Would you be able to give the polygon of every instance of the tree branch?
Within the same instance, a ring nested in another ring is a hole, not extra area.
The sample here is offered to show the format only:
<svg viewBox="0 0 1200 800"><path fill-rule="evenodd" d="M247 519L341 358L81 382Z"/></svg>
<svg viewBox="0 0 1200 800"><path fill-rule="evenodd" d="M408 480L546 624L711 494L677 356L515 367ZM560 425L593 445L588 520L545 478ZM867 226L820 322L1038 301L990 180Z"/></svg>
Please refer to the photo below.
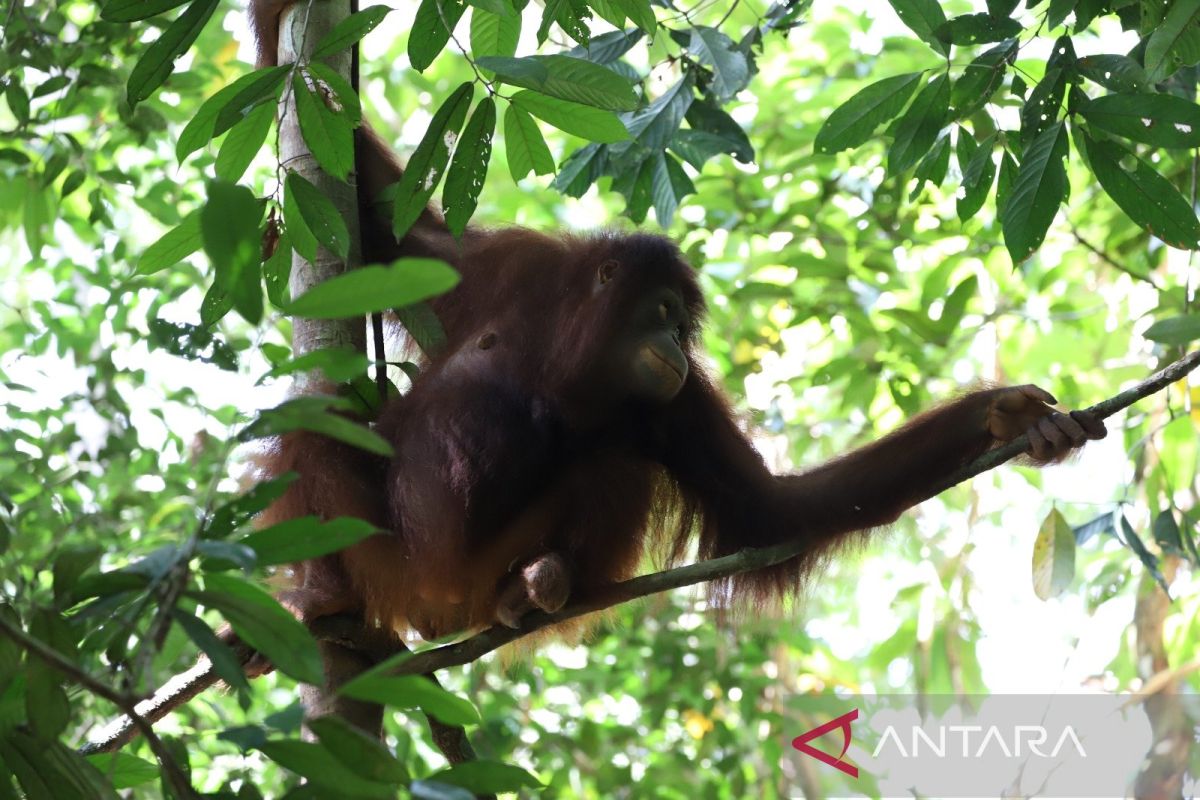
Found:
<svg viewBox="0 0 1200 800"><path fill-rule="evenodd" d="M747 548L735 554L641 576L609 586L552 614L536 611L522 618L520 628L492 627L462 641L405 656L406 646L396 637L388 635L392 643L380 645L378 629L366 628L358 621L337 617L316 620L311 627L319 639L336 641L368 653L377 664L390 657L400 661L392 674L433 674L437 669L468 664L504 645L545 628L639 598L674 589L725 578L784 562L804 552L805 542L793 541L762 548ZM1186 376L1200 365L1200 349L1175 362L1132 387L1086 409L1102 420ZM1028 451L1028 440L1025 435L985 453L927 492L922 501ZM198 685L174 693L184 700L172 703L148 701L152 706L143 709L143 721L154 722L217 680L211 669L197 675ZM466 741L460 730L441 735L450 737L443 741ZM136 734L133 724L125 723L132 734L109 749L117 749ZM453 762L454 744L443 753ZM465 746L463 758L470 758L469 743ZM436 742L440 735L431 719ZM155 695L155 700L166 693L166 687ZM196 669L207 665L203 661Z"/></svg>
<svg viewBox="0 0 1200 800"><path fill-rule="evenodd" d="M169 783L181 798L195 798L196 794L190 782L161 739L154 733L151 721L137 712L135 700L85 671L82 667L10 622L4 615L0 615L0 633L23 648L26 652L66 675L95 695L111 702L125 713L130 726L145 736L152 751L158 760Z"/></svg>

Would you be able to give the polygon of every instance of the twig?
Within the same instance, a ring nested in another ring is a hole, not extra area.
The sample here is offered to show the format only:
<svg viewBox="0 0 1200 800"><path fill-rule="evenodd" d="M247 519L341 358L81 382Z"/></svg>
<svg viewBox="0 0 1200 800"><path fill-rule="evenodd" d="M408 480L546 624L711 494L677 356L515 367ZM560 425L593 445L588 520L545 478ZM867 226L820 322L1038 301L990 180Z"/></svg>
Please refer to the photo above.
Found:
<svg viewBox="0 0 1200 800"><path fill-rule="evenodd" d="M122 693L85 671L77 664L9 622L4 616L0 614L0 632L25 650L71 678L94 694L113 703L124 712L133 726L146 737L148 744L160 763L167 779L179 796L183 798L197 798L192 785L161 739L154 733L151 722L137 712L135 699Z"/></svg>

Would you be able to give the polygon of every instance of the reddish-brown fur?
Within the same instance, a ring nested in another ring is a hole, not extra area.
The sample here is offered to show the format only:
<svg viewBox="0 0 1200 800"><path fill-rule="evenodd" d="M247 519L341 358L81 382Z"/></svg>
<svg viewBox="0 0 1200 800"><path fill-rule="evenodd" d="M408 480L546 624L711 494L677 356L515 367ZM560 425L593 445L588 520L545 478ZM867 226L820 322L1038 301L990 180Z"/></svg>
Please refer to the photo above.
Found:
<svg viewBox="0 0 1200 800"><path fill-rule="evenodd" d="M430 636L512 620L530 607L556 608L566 599L631 576L649 545L679 556L696 537L702 559L801 537L810 545L803 555L782 566L740 577L731 584L735 596L757 599L796 589L830 549L857 532L888 524L969 459L1032 428L1036 460L1055 460L1088 438L1103 436L1103 425L1082 414L1054 414L1041 390L1023 387L977 391L916 418L896 433L802 475L773 476L738 425L728 403L699 363L695 340L704 305L694 274L669 240L645 234L545 235L521 229L471 230L458 243L449 236L436 212L429 210L399 245L373 202L381 189L399 179L402 170L380 138L363 129L358 137L358 174L366 261L383 262L411 253L433 254L451 262L463 277L456 290L432 302L449 338L446 352L431 360L408 394L387 404L377 429L396 449L391 465L314 435L295 433L278 442L267 467L272 475L294 468L302 477L268 513L268 521L303 515L364 517L387 531L341 553L299 566L297 587L282 598L304 617L352 611L385 625L410 626ZM630 309L663 287L678 293L691 317L682 344L691 371L675 399L659 405L628 399L602 365L627 326ZM257 0L253 7L263 63L274 63L276 17L286 1Z"/></svg>

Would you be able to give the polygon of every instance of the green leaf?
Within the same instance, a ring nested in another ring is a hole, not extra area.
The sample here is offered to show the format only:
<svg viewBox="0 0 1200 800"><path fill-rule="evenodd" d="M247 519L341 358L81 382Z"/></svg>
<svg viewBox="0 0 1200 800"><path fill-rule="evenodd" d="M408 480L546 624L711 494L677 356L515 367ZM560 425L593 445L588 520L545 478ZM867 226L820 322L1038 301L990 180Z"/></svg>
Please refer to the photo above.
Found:
<svg viewBox="0 0 1200 800"><path fill-rule="evenodd" d="M275 117L275 107L270 104L261 104L230 130L219 150L215 165L215 175L225 181L235 182L240 179L253 159L262 148Z"/></svg>
<svg viewBox="0 0 1200 800"><path fill-rule="evenodd" d="M227 573L210 573L205 576L204 590L190 590L186 593L208 606L220 611L241 639L267 658L278 670L304 683L321 685L324 676L322 661L316 643L303 624L298 621L273 598L261 589Z"/></svg>
<svg viewBox="0 0 1200 800"><path fill-rule="evenodd" d="M1114 92L1139 92L1148 85L1147 75L1140 64L1126 55L1103 54L1081 57L1077 63L1079 73L1084 77Z"/></svg>
<svg viewBox="0 0 1200 800"><path fill-rule="evenodd" d="M290 72L290 65L283 65L255 71L243 76L231 84L223 88L206 100L194 114L182 131L176 144L176 158L181 164L188 155L204 146L215 136L216 122L219 115L228 107L241 109L240 100L245 94L254 93L253 87L257 87L267 73L282 85L283 76ZM240 119L240 110L237 117L230 120L229 128Z"/></svg>
<svg viewBox="0 0 1200 800"><path fill-rule="evenodd" d="M289 70L288 64L255 71L246 77L251 79L244 83L240 80L226 88L238 87L236 91L226 96L224 89L211 99L215 100L220 97L225 98L219 107L215 109L215 120L213 124L211 136L216 137L235 126L261 105L268 104L274 109Z"/></svg>
<svg viewBox="0 0 1200 800"><path fill-rule="evenodd" d="M349 252L349 233L344 220L330 199L305 178L297 173L291 171L285 181L286 199L292 203L307 228L321 245L341 259L346 259Z"/></svg>
<svg viewBox="0 0 1200 800"><path fill-rule="evenodd" d="M257 748L273 761L303 777L326 791L311 796L329 797L372 798L396 798L398 788L394 782L383 783L362 778L357 769L346 766L325 747L316 743L296 740L273 740L262 744Z"/></svg>
<svg viewBox="0 0 1200 800"><path fill-rule="evenodd" d="M492 142L496 120L495 101L489 96L481 100L465 127L456 147L445 180L442 203L445 223L455 237L461 236L476 208L479 196L484 184L491 156Z"/></svg>
<svg viewBox="0 0 1200 800"><path fill-rule="evenodd" d="M200 211L195 211L188 215L175 227L165 233L142 253L137 263L137 273L142 274L151 274L180 262L201 248L203 244L201 230Z"/></svg>
<svg viewBox="0 0 1200 800"><path fill-rule="evenodd" d="M423 72L444 48L466 7L464 0L422 0L417 12L409 35L408 54L411 66L419 72Z"/></svg>
<svg viewBox="0 0 1200 800"><path fill-rule="evenodd" d="M586 0L545 0L545 5L537 34L537 41L540 46L547 38L552 25L557 24L563 32L580 44L587 44L590 38L590 30L587 22L590 18L590 12Z"/></svg>
<svg viewBox="0 0 1200 800"><path fill-rule="evenodd" d="M995 134L974 150L964 166L961 156L964 149L960 146L960 167L963 171L963 192L957 200L956 210L961 222L965 222L972 218L981 208L992 187L996 173L996 167L992 156L994 146ZM974 140L960 128L959 135L959 144Z"/></svg>
<svg viewBox="0 0 1200 800"><path fill-rule="evenodd" d="M1069 150L1069 142L1064 123L1060 121L1047 128L1032 141L1025 152L1001 217L1002 227L1006 246L1015 265L1021 263L1040 246L1066 194L1068 183L1064 162Z"/></svg>
<svg viewBox="0 0 1200 800"><path fill-rule="evenodd" d="M1184 551L1180 528L1173 514L1173 510L1169 507L1155 515L1152 525L1152 530L1156 543L1163 552L1179 555L1186 555Z"/></svg>
<svg viewBox="0 0 1200 800"><path fill-rule="evenodd" d="M879 125L892 119L903 110L925 72L915 72L886 78L868 85L831 112L817 133L814 143L814 151L818 153L833 153L858 146L869 140Z"/></svg>
<svg viewBox="0 0 1200 800"><path fill-rule="evenodd" d="M537 778L522 768L500 762L484 760L474 760L455 765L430 775L428 780L465 788L475 795L514 792L520 793L524 789L541 789L543 785Z"/></svg>
<svg viewBox="0 0 1200 800"><path fill-rule="evenodd" d="M651 199L659 224L665 228L669 226L682 199L688 195L695 193L695 187L678 161L670 155L660 152L651 155L650 160L651 169L650 176Z"/></svg>
<svg viewBox="0 0 1200 800"><path fill-rule="evenodd" d="M425 209L449 161L450 143L456 140L464 122L473 96L473 83L464 81L443 103L433 117L421 141L411 157L398 184L394 201L393 235L401 240Z"/></svg>
<svg viewBox="0 0 1200 800"><path fill-rule="evenodd" d="M276 308L283 309L290 301L290 289L289 284L292 264L293 250L291 236L286 228L278 232L279 237L274 251L262 265L262 269L268 300ZM311 238L312 248L315 252L315 238ZM298 216L298 211L293 211L294 215ZM311 232L305 232L311 237Z"/></svg>
<svg viewBox="0 0 1200 800"><path fill-rule="evenodd" d="M723 109L709 101L702 98L694 101L688 108L685 118L693 132L707 133L719 137L726 142L727 149L721 151L731 153L740 163L751 163L754 159L754 149L742 127ZM676 137L685 132L679 131Z"/></svg>
<svg viewBox="0 0 1200 800"><path fill-rule="evenodd" d="M229 687L243 693L248 693L250 689L244 670L232 647L220 639L202 619L180 608L171 609L171 616L200 650L205 653L217 674ZM243 696L248 700L248 695Z"/></svg>
<svg viewBox="0 0 1200 800"><path fill-rule="evenodd" d="M392 9L387 6L372 6L347 17L334 26L320 41L314 49L310 60L322 59L340 52L352 46L377 27Z"/></svg>
<svg viewBox="0 0 1200 800"><path fill-rule="evenodd" d="M962 75L954 83L951 95L951 102L954 118L961 119L971 115L987 104L1002 85L1007 66L1015 58L1018 51L1018 42L1014 39L1002 43L986 51L971 62L964 70Z"/></svg>
<svg viewBox="0 0 1200 800"><path fill-rule="evenodd" d="M308 722L308 727L317 737L321 744L339 760L343 766L350 768L360 777L368 780L389 783L406 783L409 779L408 772L380 741L358 729L342 718L332 715L327 715Z"/></svg>
<svg viewBox="0 0 1200 800"><path fill-rule="evenodd" d="M1075 572L1075 539L1071 527L1057 509L1053 509L1043 521L1034 544L1032 567L1034 592L1041 600L1048 600L1059 595L1069 587Z"/></svg>
<svg viewBox="0 0 1200 800"><path fill-rule="evenodd" d="M614 5L631 21L642 31L648 35L653 36L657 27L657 21L650 0L610 0Z"/></svg>
<svg viewBox="0 0 1200 800"><path fill-rule="evenodd" d="M729 37L715 28L704 26L694 26L691 31L691 37L686 48L703 64L711 68L713 74L709 89L719 102L726 102L746 86L751 76L746 56Z"/></svg>
<svg viewBox="0 0 1200 800"><path fill-rule="evenodd" d="M472 10L470 33L471 50L476 59L485 56L513 56L517 50L521 29L521 16L513 13L502 15L477 7Z"/></svg>
<svg viewBox="0 0 1200 800"><path fill-rule="evenodd" d="M262 215L262 207L248 188L222 181L211 181L208 185L208 199L200 214L200 225L204 249L215 269L215 282L231 295L235 309L251 324L257 324L262 318L263 308L260 264L261 260L259 223Z"/></svg>
<svg viewBox="0 0 1200 800"><path fill-rule="evenodd" d="M5 97L10 110L20 126L27 124L30 119L30 100L23 87L15 79L11 79L5 89Z"/></svg>
<svg viewBox="0 0 1200 800"><path fill-rule="evenodd" d="M504 136L508 166L514 182L519 182L532 170L536 176L554 172L555 165L553 157L536 123L531 116L515 104L510 104L504 114Z"/></svg>
<svg viewBox="0 0 1200 800"><path fill-rule="evenodd" d="M149 18L181 5L190 0L109 0L103 7L100 13L101 19L110 22L131 22Z"/></svg>
<svg viewBox="0 0 1200 800"><path fill-rule="evenodd" d="M394 310L398 320L412 339L426 356L433 358L444 350L447 339L444 329L430 305L424 302L418 302Z"/></svg>
<svg viewBox="0 0 1200 800"><path fill-rule="evenodd" d="M1136 555L1143 565L1169 597L1169 587L1160 569L1158 559L1150 553L1132 526L1122 514L1120 519L1123 543Z"/></svg>
<svg viewBox="0 0 1200 800"><path fill-rule="evenodd" d="M1184 345L1200 338L1200 314L1187 314L1158 320L1148 328L1144 335L1149 340L1172 346Z"/></svg>
<svg viewBox="0 0 1200 800"><path fill-rule="evenodd" d="M1196 249L1200 244L1200 224L1191 204L1170 181L1158 174L1156 170L1129 150L1114 142L1093 140L1085 135L1084 139L1090 166L1099 183L1118 206L1136 223L1169 245L1181 249Z"/></svg>
<svg viewBox="0 0 1200 800"><path fill-rule="evenodd" d="M950 84L948 75L943 73L922 88L907 110L897 121L895 129L895 140L889 152L887 169L888 175L896 175L909 169L930 151L947 119L950 95Z"/></svg>
<svg viewBox="0 0 1200 800"><path fill-rule="evenodd" d="M354 143L353 131L355 124L350 115L337 113L328 107L324 100L311 91L304 71L298 69L293 78L293 90L297 115L302 135L312 154L323 169L340 180L345 180L354 168ZM345 252L340 252L341 257L345 258Z"/></svg>
<svg viewBox="0 0 1200 800"><path fill-rule="evenodd" d="M1047 11L1046 22L1048 28L1053 29L1059 27L1075 8L1080 0L1051 0Z"/></svg>
<svg viewBox="0 0 1200 800"><path fill-rule="evenodd" d="M1162 22L1155 27L1146 44L1143 61L1148 79L1151 83L1157 83L1165 79L1180 66L1192 65L1200 61L1200 0L1175 0L1170 5Z"/></svg>
<svg viewBox="0 0 1200 800"><path fill-rule="evenodd" d="M935 186L940 186L945 177L948 170L950 150L949 143L949 136L942 136L918 164L914 172L915 184L909 196L910 202L915 200L920 194L927 182Z"/></svg>
<svg viewBox="0 0 1200 800"><path fill-rule="evenodd" d="M646 107L625 115L624 123L629 135L651 152L664 149L677 132L681 123L694 100L694 80L692 74L689 73Z"/></svg>
<svg viewBox="0 0 1200 800"><path fill-rule="evenodd" d="M629 30L616 30L591 38L587 45L581 45L571 49L565 54L573 57L585 59L596 64L610 64L616 62L643 38L643 31L635 29Z"/></svg>
<svg viewBox="0 0 1200 800"><path fill-rule="evenodd" d="M127 85L128 102L133 106L150 96L170 75L174 68L175 59L187 51L199 35L218 5L218 0L192 0L187 9L174 21L167 28L157 40L147 47L131 72Z"/></svg>
<svg viewBox="0 0 1200 800"><path fill-rule="evenodd" d="M348 81L333 68L322 62L312 62L306 66L308 76L314 83L315 90L324 100L324 106L333 113L346 117L352 127L358 127L362 118L361 100Z"/></svg>
<svg viewBox="0 0 1200 800"><path fill-rule="evenodd" d="M478 59L478 65L493 71L499 78L511 85L533 90L548 96L597 108L616 111L631 110L637 107L637 98L629 82L611 70L586 60L562 55L537 55L520 58L486 56Z"/></svg>
<svg viewBox="0 0 1200 800"><path fill-rule="evenodd" d="M1097 128L1136 141L1168 148L1187 148L1200 146L1200 106L1177 96L1166 94L1114 94L1097 98L1085 104L1079 109L1085 119Z"/></svg>
<svg viewBox="0 0 1200 800"><path fill-rule="evenodd" d="M447 691L426 677L417 675L391 676L367 673L344 684L339 693L343 696L403 709L418 708L449 725L468 725L479 724L480 714L468 700Z"/></svg>
<svg viewBox="0 0 1200 800"><path fill-rule="evenodd" d="M996 17L986 13L974 13L955 17L938 26L933 32L938 39L947 44L966 46L1003 41L1005 39L1018 36L1023 30L1022 25L1016 20L1004 17Z"/></svg>
<svg viewBox="0 0 1200 800"><path fill-rule="evenodd" d="M923 41L930 45L938 54L947 55L948 47L934 34L947 20L938 0L888 0L903 23Z"/></svg>
<svg viewBox="0 0 1200 800"><path fill-rule="evenodd" d="M379 531L373 525L363 520L349 517L337 517L325 522L312 515L285 521L250 533L240 542L255 551L259 566L268 566L293 563L329 554L352 545Z"/></svg>
<svg viewBox="0 0 1200 800"><path fill-rule="evenodd" d="M459 275L442 260L423 258L402 258L387 266L367 266L352 270L320 283L293 301L288 310L291 315L309 318L335 319L366 314L404 306L442 294L454 287L459 281Z"/></svg>
<svg viewBox="0 0 1200 800"><path fill-rule="evenodd" d="M607 143L618 142L629 138L629 132L618 116L611 112L550 97L526 90L517 93L510 99L513 105L559 129L594 142Z"/></svg>
<svg viewBox="0 0 1200 800"><path fill-rule="evenodd" d="M87 760L119 790L139 786L156 780L159 776L159 769L156 763L122 752L100 753L87 756Z"/></svg>
<svg viewBox="0 0 1200 800"><path fill-rule="evenodd" d="M340 347L330 347L312 350L294 358L285 358L278 363L257 382L261 383L268 379L285 375L320 370L328 380L334 383L343 383L366 372L371 362L364 354L352 349Z"/></svg>

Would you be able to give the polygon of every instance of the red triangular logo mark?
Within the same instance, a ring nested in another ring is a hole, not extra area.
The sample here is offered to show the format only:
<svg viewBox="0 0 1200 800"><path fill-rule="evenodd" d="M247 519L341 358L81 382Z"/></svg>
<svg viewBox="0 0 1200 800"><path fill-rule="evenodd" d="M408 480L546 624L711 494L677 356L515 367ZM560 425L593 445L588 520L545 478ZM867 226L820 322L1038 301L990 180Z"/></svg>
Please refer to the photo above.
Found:
<svg viewBox="0 0 1200 800"><path fill-rule="evenodd" d="M857 766L842 760L851 744L851 722L857 719L859 715L858 708L853 710L805 733L795 738L792 742L792 747L799 751L841 771L854 778L858 778L859 772ZM837 757L812 747L809 742L839 727L842 731L844 739L842 749Z"/></svg>

